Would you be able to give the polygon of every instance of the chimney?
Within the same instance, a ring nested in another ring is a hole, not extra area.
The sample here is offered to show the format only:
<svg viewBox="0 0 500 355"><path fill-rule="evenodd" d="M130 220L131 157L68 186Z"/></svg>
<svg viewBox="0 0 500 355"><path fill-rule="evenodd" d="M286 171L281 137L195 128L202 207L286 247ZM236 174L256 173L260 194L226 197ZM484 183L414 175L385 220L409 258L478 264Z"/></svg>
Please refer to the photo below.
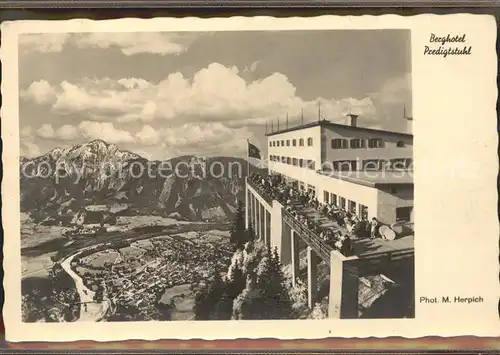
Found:
<svg viewBox="0 0 500 355"><path fill-rule="evenodd" d="M355 114L350 113L347 115L351 120L350 125L353 127L357 127L357 119L359 115L355 115Z"/></svg>

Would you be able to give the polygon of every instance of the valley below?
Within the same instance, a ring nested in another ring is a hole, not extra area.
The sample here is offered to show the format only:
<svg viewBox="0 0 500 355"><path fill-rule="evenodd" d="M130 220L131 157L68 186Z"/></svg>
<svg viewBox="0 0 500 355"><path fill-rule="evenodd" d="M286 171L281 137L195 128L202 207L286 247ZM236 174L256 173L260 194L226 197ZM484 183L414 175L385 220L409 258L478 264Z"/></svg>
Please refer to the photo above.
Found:
<svg viewBox="0 0 500 355"><path fill-rule="evenodd" d="M190 286L203 280L212 264L227 264L232 254L229 243L228 223L194 222L179 221L171 218L154 218L148 216L123 217L119 224L108 230L104 228L93 235L79 234L68 234L65 229L58 226L40 226L25 218L22 227L22 290L25 310L23 320L28 322L47 321L116 321L139 320L187 320L193 317L194 296Z"/></svg>

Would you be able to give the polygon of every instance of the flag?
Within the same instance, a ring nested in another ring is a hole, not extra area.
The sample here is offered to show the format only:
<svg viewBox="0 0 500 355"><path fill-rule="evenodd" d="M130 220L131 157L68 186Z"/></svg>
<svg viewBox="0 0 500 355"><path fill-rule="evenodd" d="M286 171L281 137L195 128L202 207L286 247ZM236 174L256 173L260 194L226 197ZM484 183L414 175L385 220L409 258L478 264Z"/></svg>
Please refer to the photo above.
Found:
<svg viewBox="0 0 500 355"><path fill-rule="evenodd" d="M248 141L248 157L251 158L261 159L260 151L256 146L252 144Z"/></svg>

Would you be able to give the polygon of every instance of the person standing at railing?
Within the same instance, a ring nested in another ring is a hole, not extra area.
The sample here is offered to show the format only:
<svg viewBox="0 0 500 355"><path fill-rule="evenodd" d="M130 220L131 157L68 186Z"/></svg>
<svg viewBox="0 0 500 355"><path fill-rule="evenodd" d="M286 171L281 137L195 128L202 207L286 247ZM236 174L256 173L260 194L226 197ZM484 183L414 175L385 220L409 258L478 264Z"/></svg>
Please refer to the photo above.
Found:
<svg viewBox="0 0 500 355"><path fill-rule="evenodd" d="M371 238L374 239L376 238L377 231L379 223L378 222L377 218L373 217L370 224L371 226Z"/></svg>

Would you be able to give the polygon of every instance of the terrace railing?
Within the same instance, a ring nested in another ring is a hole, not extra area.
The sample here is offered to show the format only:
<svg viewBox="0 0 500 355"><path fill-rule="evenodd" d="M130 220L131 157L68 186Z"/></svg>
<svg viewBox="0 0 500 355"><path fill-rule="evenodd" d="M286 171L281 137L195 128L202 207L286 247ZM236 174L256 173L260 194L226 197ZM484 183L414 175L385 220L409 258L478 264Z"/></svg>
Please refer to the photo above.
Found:
<svg viewBox="0 0 500 355"><path fill-rule="evenodd" d="M263 199L271 206L274 199L262 186L257 183L253 182L251 179L247 179L247 183L255 190L256 190Z"/></svg>
<svg viewBox="0 0 500 355"><path fill-rule="evenodd" d="M327 244L317 235L308 228L294 218L292 214L283 209L283 218L287 224L289 224L298 234L300 238L318 254L325 262L330 263L330 255L333 248Z"/></svg>

